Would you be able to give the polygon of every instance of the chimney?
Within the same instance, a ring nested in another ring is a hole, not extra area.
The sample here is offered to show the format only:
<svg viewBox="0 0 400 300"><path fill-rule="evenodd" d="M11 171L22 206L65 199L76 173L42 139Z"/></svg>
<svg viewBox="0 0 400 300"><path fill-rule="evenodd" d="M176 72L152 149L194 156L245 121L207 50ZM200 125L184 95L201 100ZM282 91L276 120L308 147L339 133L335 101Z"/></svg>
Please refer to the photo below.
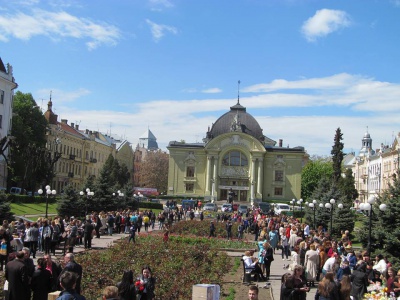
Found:
<svg viewBox="0 0 400 300"><path fill-rule="evenodd" d="M89 134L89 130L87 128L85 131L86 134Z"/></svg>
<svg viewBox="0 0 400 300"><path fill-rule="evenodd" d="M279 147L282 147L283 143L283 139L279 139Z"/></svg>
<svg viewBox="0 0 400 300"><path fill-rule="evenodd" d="M70 127L71 126L73 129L74 127L74 123L71 123Z"/></svg>
<svg viewBox="0 0 400 300"><path fill-rule="evenodd" d="M68 123L67 119L61 119L61 123L68 125L66 124L68 124L67 121Z"/></svg>
<svg viewBox="0 0 400 300"><path fill-rule="evenodd" d="M75 127L76 130L79 130L79 124L76 124Z"/></svg>

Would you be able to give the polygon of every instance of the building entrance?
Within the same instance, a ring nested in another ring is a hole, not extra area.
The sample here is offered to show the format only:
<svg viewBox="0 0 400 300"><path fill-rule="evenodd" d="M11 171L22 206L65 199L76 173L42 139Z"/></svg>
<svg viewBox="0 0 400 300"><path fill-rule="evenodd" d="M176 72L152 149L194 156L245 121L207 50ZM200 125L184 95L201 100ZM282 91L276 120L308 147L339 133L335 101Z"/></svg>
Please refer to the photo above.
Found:
<svg viewBox="0 0 400 300"><path fill-rule="evenodd" d="M249 181L250 180L239 180L225 179L221 179L221 183L219 186L219 190L220 200L228 200L229 198L229 193L231 189L233 193L233 202L244 201L248 201Z"/></svg>

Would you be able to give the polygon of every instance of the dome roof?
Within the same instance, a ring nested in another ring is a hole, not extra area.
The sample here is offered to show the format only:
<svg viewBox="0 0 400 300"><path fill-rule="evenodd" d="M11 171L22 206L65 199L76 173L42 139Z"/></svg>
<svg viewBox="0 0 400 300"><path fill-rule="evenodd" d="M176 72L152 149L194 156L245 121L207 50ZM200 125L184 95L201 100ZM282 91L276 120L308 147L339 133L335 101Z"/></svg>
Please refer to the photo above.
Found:
<svg viewBox="0 0 400 300"><path fill-rule="evenodd" d="M213 125L211 129L207 134L207 137L214 138L222 134L232 132L242 132L248 134L252 136L258 140L264 140L263 130L261 128L259 124L253 116L246 112L246 108L239 104L239 100L236 105L230 107L230 111L221 116Z"/></svg>

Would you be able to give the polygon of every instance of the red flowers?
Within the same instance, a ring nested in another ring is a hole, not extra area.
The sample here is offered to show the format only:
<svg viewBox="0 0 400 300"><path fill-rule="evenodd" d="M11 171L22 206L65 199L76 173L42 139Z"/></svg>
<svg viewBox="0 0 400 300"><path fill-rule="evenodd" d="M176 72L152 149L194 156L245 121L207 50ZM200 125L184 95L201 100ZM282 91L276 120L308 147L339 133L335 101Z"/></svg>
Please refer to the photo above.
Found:
<svg viewBox="0 0 400 300"><path fill-rule="evenodd" d="M140 280L139 280L135 282L136 291L139 293L142 293L144 291L145 287L144 282Z"/></svg>

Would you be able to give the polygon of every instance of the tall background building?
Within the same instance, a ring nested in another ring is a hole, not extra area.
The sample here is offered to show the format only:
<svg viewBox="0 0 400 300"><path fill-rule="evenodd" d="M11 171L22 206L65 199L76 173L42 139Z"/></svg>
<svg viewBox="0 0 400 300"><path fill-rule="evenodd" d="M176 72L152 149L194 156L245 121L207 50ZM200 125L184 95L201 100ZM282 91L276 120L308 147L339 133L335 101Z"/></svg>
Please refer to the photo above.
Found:
<svg viewBox="0 0 400 300"><path fill-rule="evenodd" d="M8 63L6 68L1 58L0 57L0 142L1 151L0 160L0 188L7 188L7 178L8 174L7 169L7 164L9 153L9 149L8 147L9 143L12 139L11 135L12 115L13 100L14 90L18 86L13 76L13 67Z"/></svg>

